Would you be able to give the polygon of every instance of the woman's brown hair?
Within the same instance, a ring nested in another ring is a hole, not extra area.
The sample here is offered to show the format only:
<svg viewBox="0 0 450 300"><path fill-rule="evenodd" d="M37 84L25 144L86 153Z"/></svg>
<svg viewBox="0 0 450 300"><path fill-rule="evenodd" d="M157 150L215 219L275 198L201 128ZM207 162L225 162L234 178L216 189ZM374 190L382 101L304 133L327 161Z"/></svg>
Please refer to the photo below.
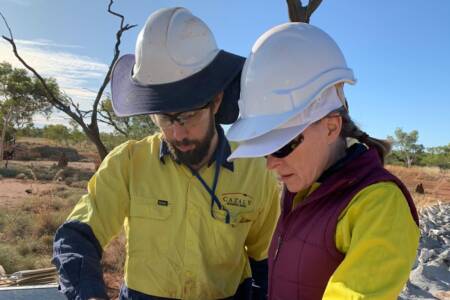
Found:
<svg viewBox="0 0 450 300"><path fill-rule="evenodd" d="M392 147L391 143L387 140L384 140L371 137L365 132L358 127L351 118L349 114L346 98L343 95L342 85L337 85L338 94L342 101L344 105L340 108L333 112L339 114L342 118L342 127L340 137L344 139L344 141L348 138L352 138L357 140L362 143L366 144L370 148L375 148L378 153L381 160L384 164L384 158L390 151Z"/></svg>

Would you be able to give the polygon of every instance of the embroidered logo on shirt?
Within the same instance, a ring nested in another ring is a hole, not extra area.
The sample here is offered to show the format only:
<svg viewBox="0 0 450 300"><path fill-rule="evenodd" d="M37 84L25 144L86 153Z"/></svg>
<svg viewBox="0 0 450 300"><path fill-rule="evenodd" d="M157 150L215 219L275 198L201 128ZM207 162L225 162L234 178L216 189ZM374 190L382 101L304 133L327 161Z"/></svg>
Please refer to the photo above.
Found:
<svg viewBox="0 0 450 300"><path fill-rule="evenodd" d="M232 206L246 208L252 205L253 199L254 198L249 195L244 193L223 193L221 201L227 206Z"/></svg>
<svg viewBox="0 0 450 300"><path fill-rule="evenodd" d="M169 204L167 200L158 200L157 204L160 206L168 206L168 204Z"/></svg>

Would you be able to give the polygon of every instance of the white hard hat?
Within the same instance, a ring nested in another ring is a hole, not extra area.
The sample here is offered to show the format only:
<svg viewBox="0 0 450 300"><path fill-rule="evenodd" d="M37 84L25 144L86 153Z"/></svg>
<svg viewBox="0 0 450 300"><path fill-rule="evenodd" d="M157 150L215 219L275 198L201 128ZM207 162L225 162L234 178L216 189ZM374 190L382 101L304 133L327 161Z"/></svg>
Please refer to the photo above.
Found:
<svg viewBox="0 0 450 300"><path fill-rule="evenodd" d="M225 91L224 102L231 101L236 103L238 96L236 92L232 95L235 99L226 99L229 95L226 90L239 75L242 69L244 58L219 49L212 33L205 23L185 8L175 7L176 8L161 9L150 15L138 36L136 43L135 55L125 55L118 60L113 69L111 85L112 93L112 102L115 113L120 116L125 116L164 112L175 112L189 110L203 106L210 101L221 91Z"/></svg>
<svg viewBox="0 0 450 300"><path fill-rule="evenodd" d="M228 159L230 161L237 158L252 157L259 157L268 155L276 151L281 148L305 130L308 126L324 117L330 112L343 106L343 101L339 96L335 86L330 86L321 95L312 102L309 106L285 123L255 138L244 140L239 142L239 146L232 153Z"/></svg>
<svg viewBox="0 0 450 300"><path fill-rule="evenodd" d="M263 156L272 153L281 148L315 121L319 120L330 112L344 105L345 100L340 96L335 85L344 82L354 83L355 79L352 70L348 68L342 52L331 37L317 27L304 23L287 23L275 27L263 34L255 43L243 69L241 83L241 93L239 104L241 115L228 131L226 136L230 139L241 143L229 158Z"/></svg>
<svg viewBox="0 0 450 300"><path fill-rule="evenodd" d="M241 92L239 104L241 114L237 122L229 129L227 136L230 140L241 141L252 139L262 135L284 124L304 110L329 87L341 82L355 83L355 79L352 70L348 68L342 52L330 36L318 28L305 23L287 23L275 27L266 32L255 42L250 55L244 66L241 82Z"/></svg>
<svg viewBox="0 0 450 300"><path fill-rule="evenodd" d="M187 9L178 7L179 8L164 9L157 11L150 16L139 34L136 42L135 55L136 59L133 71L133 79L140 83L145 85L154 84L162 84L181 80L194 74L207 66L219 52L215 39L212 33L204 22L190 13Z"/></svg>

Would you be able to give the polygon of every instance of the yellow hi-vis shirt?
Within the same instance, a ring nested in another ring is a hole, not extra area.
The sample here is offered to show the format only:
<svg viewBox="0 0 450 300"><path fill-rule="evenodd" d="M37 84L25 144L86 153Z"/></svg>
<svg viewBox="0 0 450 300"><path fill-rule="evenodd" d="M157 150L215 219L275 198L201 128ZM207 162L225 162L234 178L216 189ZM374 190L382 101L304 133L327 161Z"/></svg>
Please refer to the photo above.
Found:
<svg viewBox="0 0 450 300"><path fill-rule="evenodd" d="M355 195L349 204L341 213L338 219L335 236L336 248L346 256L329 280L322 299L327 300L357 300L362 299L369 300L392 300L397 299L407 280L416 257L420 236L420 232L410 212L409 206L400 188L394 182L381 182L367 186ZM309 189L297 194L294 200L294 206L319 187L320 183L316 183Z"/></svg>
<svg viewBox="0 0 450 300"><path fill-rule="evenodd" d="M162 139L160 133L138 141L129 141L115 148L105 159L96 173L89 182L87 195L83 196L67 220L77 220L88 224L103 248L124 227L127 240L126 247L125 280L127 287L152 296L188 299L212 299L225 298L234 295L240 283L251 276L249 257L258 261L267 258L269 245L279 213L279 191L275 176L265 168L265 159L243 159L233 162L234 171L221 166L216 194L220 201L230 212L230 224L225 224L225 212L214 205L214 219L211 213L211 196L200 182L185 165L176 163L170 156L165 156L163 162L159 156ZM216 162L199 170L200 175L208 185L212 185Z"/></svg>

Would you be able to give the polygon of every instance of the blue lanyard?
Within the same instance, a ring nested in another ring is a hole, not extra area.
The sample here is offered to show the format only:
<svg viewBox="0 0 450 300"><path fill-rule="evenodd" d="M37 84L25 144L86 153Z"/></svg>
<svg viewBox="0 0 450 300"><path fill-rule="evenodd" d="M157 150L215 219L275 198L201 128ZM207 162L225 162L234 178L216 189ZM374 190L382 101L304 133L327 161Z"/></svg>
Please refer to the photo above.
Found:
<svg viewBox="0 0 450 300"><path fill-rule="evenodd" d="M218 145L219 149L218 157L216 160L215 173L212 187L211 189L198 172L189 167L191 171L202 184L203 186L211 196L211 214L213 218L216 218L214 214L214 204L216 204L219 209L226 211L225 223L228 224L230 223L230 213L228 209L224 207L218 198L215 193L218 181L221 165L218 160L223 157L224 143L221 143Z"/></svg>

